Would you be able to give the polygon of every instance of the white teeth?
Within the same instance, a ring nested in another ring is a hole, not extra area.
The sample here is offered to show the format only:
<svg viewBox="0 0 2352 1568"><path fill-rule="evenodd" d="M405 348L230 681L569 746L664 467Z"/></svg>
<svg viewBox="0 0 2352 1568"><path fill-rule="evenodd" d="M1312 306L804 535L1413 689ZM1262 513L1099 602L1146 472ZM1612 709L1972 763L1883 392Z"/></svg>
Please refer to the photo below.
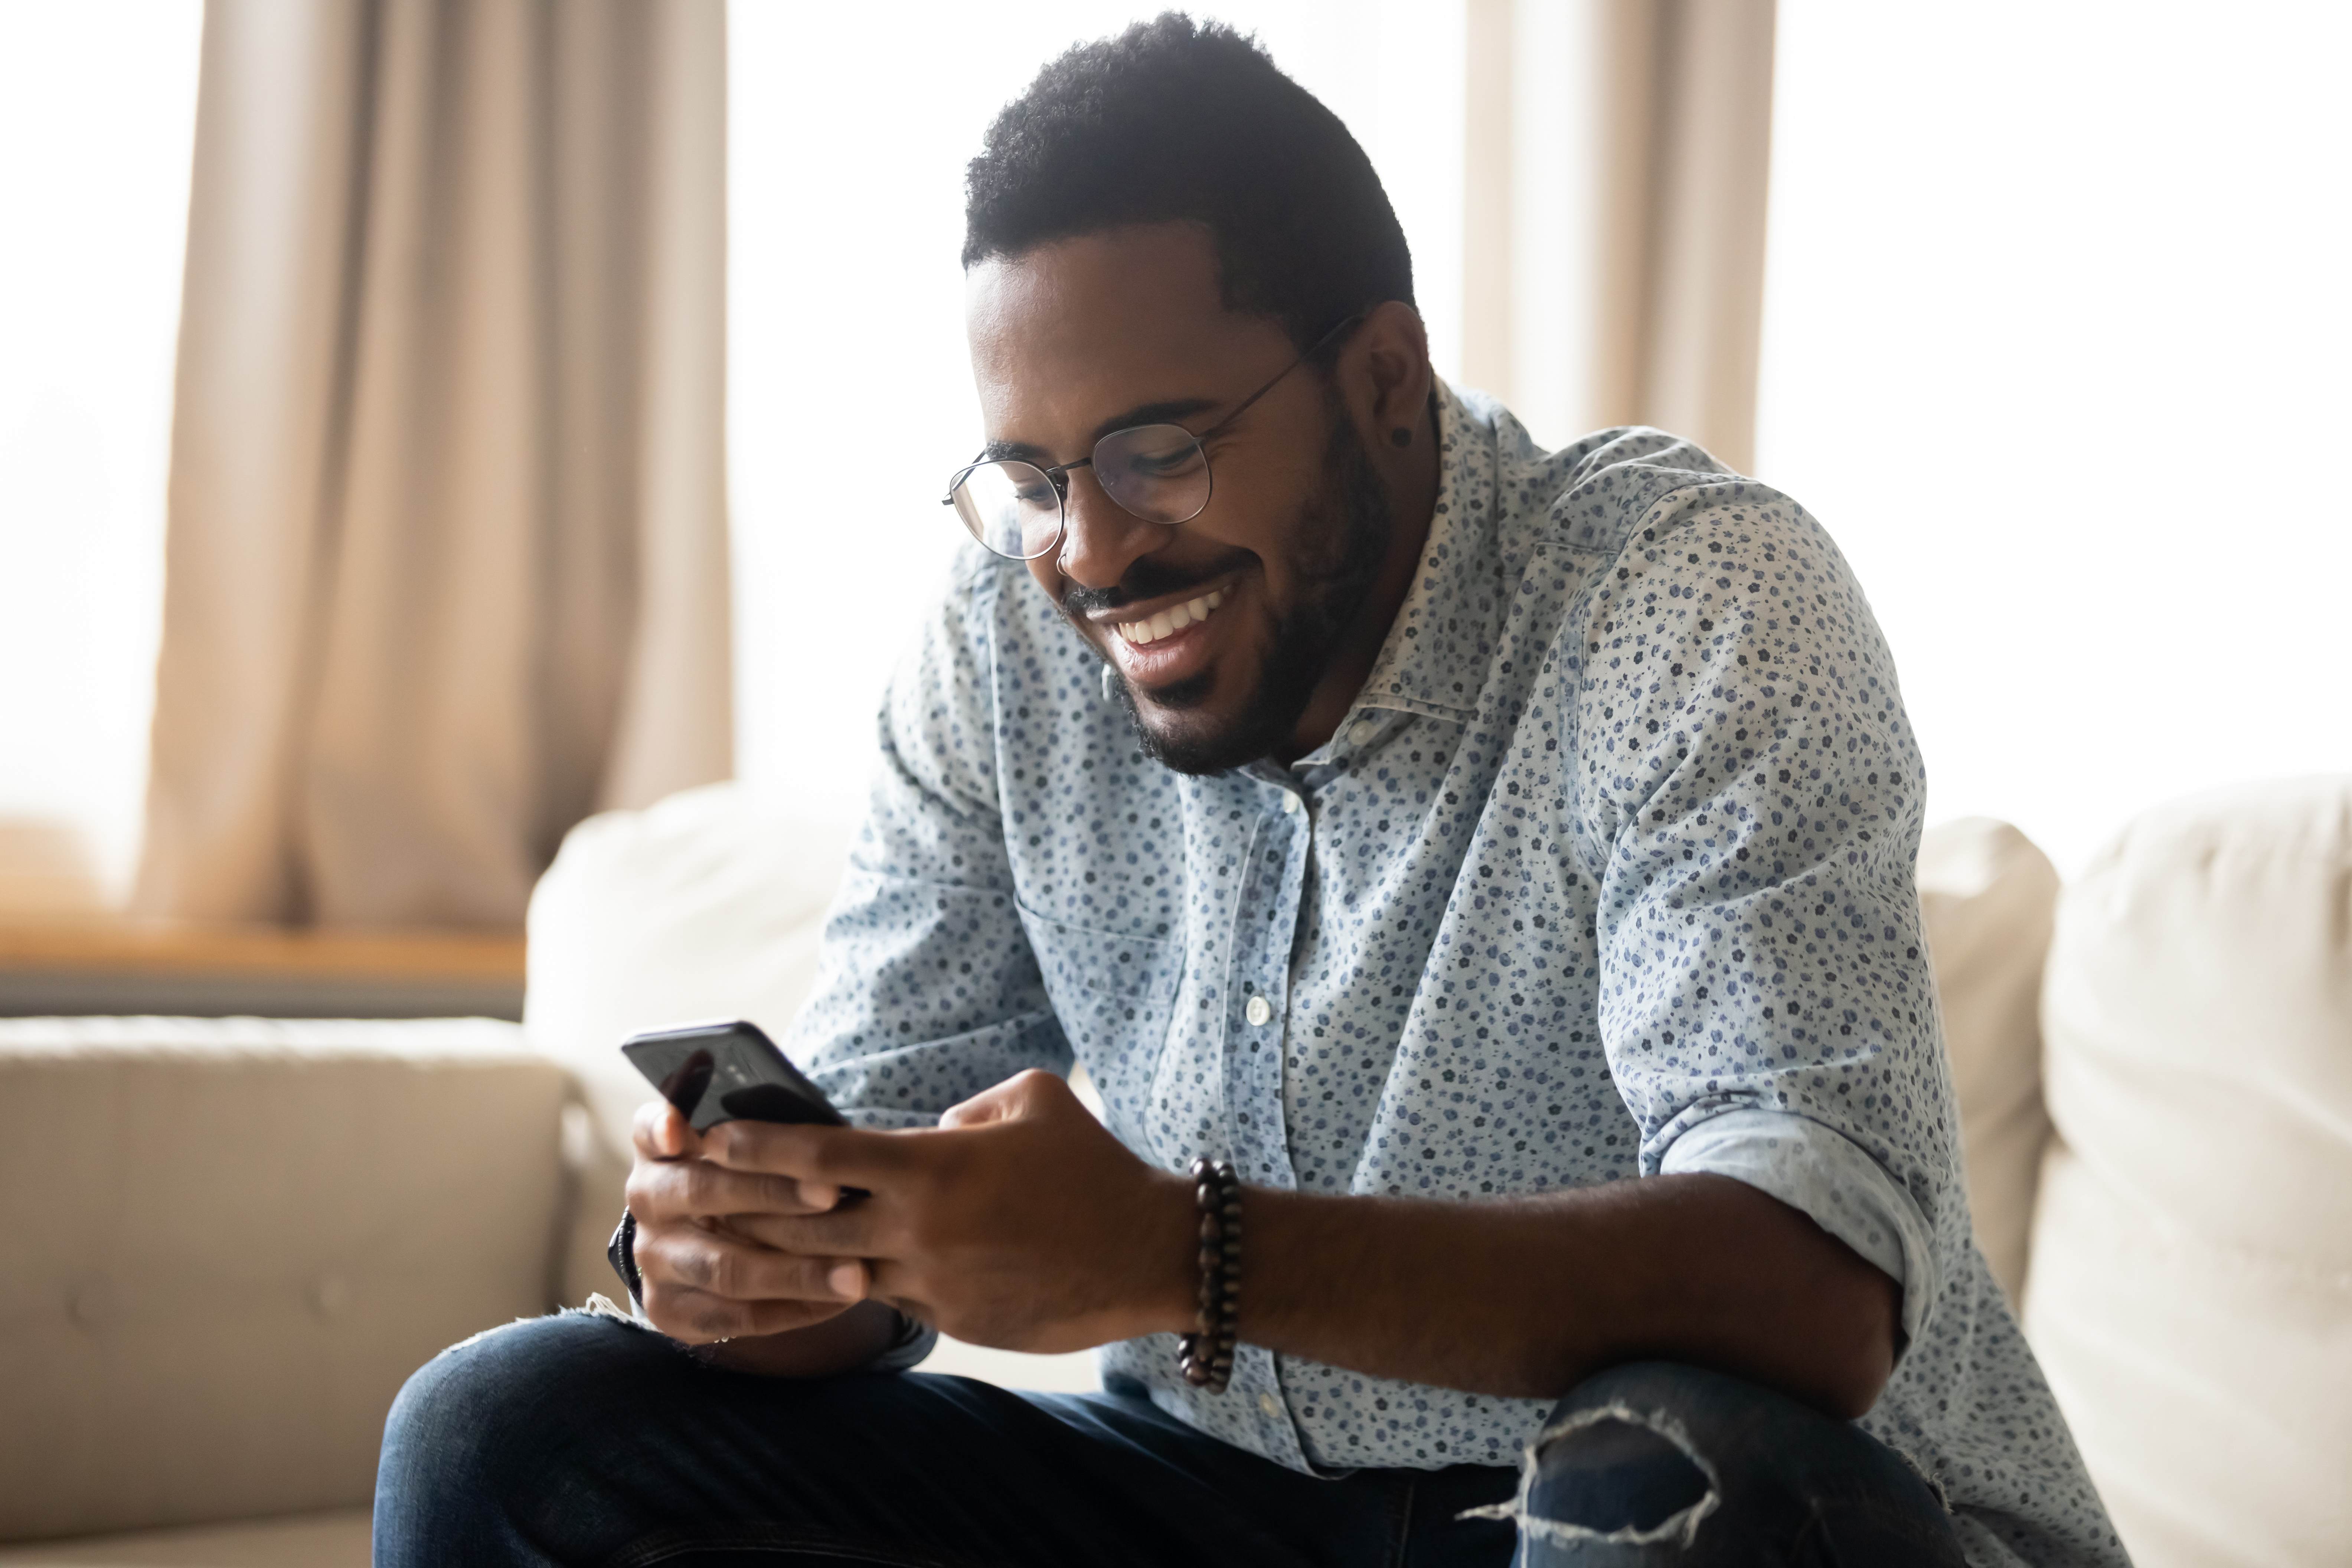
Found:
<svg viewBox="0 0 2352 1568"><path fill-rule="evenodd" d="M1213 592L1144 620L1116 625L1115 628L1121 637L1132 645L1141 646L1156 641L1192 624L1204 620L1224 601L1223 592Z"/></svg>

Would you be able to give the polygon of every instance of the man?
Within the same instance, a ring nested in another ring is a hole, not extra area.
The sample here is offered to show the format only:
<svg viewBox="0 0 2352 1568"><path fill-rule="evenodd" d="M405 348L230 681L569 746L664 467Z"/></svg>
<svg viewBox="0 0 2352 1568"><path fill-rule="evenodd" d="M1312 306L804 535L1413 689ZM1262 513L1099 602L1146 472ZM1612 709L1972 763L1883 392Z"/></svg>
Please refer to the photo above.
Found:
<svg viewBox="0 0 2352 1568"><path fill-rule="evenodd" d="M698 1138L665 1106L641 1116L620 1259L652 1329L579 1313L486 1335L421 1372L392 1417L378 1502L378 1560L392 1563L1479 1563L1575 1562L2116 1563L2123 1559L2048 1393L1969 1237L1948 1082L1911 879L1923 783L1887 653L1843 559L1795 504L1657 431L1612 430L1545 455L1501 408L1433 376L1401 232L1371 167L1340 124L1244 39L1171 16L1062 58L1000 117L970 175L968 326L989 447L947 489L975 545L886 703L877 784L812 999L785 1043L856 1126L722 1125ZM1104 1348L1099 1396L1031 1396L905 1371L937 1331L1015 1350ZM1101 1089L1098 1123L1062 1081L1075 1058Z"/></svg>

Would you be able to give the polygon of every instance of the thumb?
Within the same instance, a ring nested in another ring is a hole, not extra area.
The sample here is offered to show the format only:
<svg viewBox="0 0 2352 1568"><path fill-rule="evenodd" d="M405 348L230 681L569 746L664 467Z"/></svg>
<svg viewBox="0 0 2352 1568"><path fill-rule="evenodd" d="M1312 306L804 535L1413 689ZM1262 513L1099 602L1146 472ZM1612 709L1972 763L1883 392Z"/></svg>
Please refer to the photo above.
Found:
<svg viewBox="0 0 2352 1568"><path fill-rule="evenodd" d="M1032 1110L1036 1096L1046 1084L1060 1084L1054 1075L1030 1068L946 1110L938 1122L942 1129L970 1127L1017 1119Z"/></svg>
<svg viewBox="0 0 2352 1568"><path fill-rule="evenodd" d="M652 1099L638 1107L633 1117L632 1142L639 1156L657 1160L674 1159L688 1152L692 1133L685 1118L665 1100Z"/></svg>

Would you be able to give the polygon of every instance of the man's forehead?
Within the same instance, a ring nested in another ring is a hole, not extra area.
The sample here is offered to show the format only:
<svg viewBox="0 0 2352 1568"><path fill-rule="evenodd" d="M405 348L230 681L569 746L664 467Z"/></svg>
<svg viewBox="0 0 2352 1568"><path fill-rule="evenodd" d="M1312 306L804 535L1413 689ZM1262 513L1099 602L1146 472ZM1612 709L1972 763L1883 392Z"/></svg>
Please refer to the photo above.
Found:
<svg viewBox="0 0 2352 1568"><path fill-rule="evenodd" d="M992 258L972 267L967 277L967 324L976 383L992 436L1006 434L999 421L1054 424L1074 419L1090 425L1106 412L1104 399L1145 402L1216 393L1232 374L1231 366L1262 340L1278 348L1288 341L1277 324L1231 310L1223 303L1213 242L1196 225L1160 225L1056 241L1013 258Z"/></svg>

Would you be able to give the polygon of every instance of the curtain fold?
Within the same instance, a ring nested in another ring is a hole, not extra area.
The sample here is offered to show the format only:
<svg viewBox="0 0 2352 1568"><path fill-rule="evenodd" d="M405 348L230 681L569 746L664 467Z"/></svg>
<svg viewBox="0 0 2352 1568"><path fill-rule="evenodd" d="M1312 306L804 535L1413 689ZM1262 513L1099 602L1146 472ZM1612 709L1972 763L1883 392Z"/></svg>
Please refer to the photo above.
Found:
<svg viewBox="0 0 2352 1568"><path fill-rule="evenodd" d="M1505 399L1549 445L1610 424L1653 424L1696 439L1737 470L1751 468L1761 314L1775 20L1775 0L1468 0L1464 379Z"/></svg>
<svg viewBox="0 0 2352 1568"><path fill-rule="evenodd" d="M731 697L723 447L724 0L214 0L206 13L169 497L165 605L145 850L134 907L151 914L358 925L519 925L531 885L569 825L600 807L635 805L731 772Z"/></svg>

